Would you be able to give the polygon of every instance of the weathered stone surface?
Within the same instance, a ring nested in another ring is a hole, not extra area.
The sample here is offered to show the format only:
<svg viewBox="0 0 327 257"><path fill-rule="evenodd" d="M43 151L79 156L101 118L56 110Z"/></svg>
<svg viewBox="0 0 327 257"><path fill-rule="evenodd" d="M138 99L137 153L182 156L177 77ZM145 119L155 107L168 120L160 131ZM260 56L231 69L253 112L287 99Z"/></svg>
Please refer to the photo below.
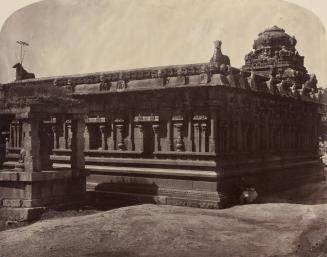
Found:
<svg viewBox="0 0 327 257"><path fill-rule="evenodd" d="M0 208L0 220L22 221L31 221L39 219L44 211L45 211L45 208Z"/></svg>

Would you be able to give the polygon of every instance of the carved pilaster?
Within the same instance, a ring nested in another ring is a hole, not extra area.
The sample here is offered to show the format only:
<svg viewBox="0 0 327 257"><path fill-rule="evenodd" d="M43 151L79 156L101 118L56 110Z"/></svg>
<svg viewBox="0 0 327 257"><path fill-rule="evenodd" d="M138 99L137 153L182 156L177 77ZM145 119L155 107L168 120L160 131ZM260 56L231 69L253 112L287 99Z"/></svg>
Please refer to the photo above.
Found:
<svg viewBox="0 0 327 257"><path fill-rule="evenodd" d="M134 121L133 116L135 115L129 114L129 120L128 129L129 133L128 140L128 145L127 149L130 150L134 151L135 150L135 146L134 137L135 137L134 132Z"/></svg>
<svg viewBox="0 0 327 257"><path fill-rule="evenodd" d="M21 136L22 132L21 130L22 126L20 122L18 121L13 121L10 125L10 143L11 147L16 148L20 148L21 146Z"/></svg>
<svg viewBox="0 0 327 257"><path fill-rule="evenodd" d="M85 147L84 145L85 149L85 150L89 150L90 148L90 138L89 125L87 124L85 124L84 133Z"/></svg>
<svg viewBox="0 0 327 257"><path fill-rule="evenodd" d="M160 128L159 124L154 124L153 126L152 124L152 128L154 133L154 145L155 149L153 150L158 151L162 150L161 149L160 142Z"/></svg>
<svg viewBox="0 0 327 257"><path fill-rule="evenodd" d="M52 131L53 135L53 145L54 149L58 149L59 145L58 144L58 126L55 124L51 126Z"/></svg>
<svg viewBox="0 0 327 257"><path fill-rule="evenodd" d="M102 125L100 125L99 130L100 128L101 138L101 150L106 150L106 126Z"/></svg>
<svg viewBox="0 0 327 257"><path fill-rule="evenodd" d="M167 123L167 149L168 151L172 151L172 125L171 120L168 120Z"/></svg>
<svg viewBox="0 0 327 257"><path fill-rule="evenodd" d="M6 150L6 156L9 152L10 142L8 136L5 140Z"/></svg>
<svg viewBox="0 0 327 257"><path fill-rule="evenodd" d="M192 117L193 116L189 115L188 124L187 123L188 129L187 127L188 131L188 136L186 150L189 151L193 151L193 142L194 138L193 131L192 121Z"/></svg>
<svg viewBox="0 0 327 257"><path fill-rule="evenodd" d="M143 152L144 148L144 136L143 125L141 124L136 125L137 129L138 127L139 133L139 145L138 143L139 151L142 152Z"/></svg>
<svg viewBox="0 0 327 257"><path fill-rule="evenodd" d="M183 134L183 127L184 127L183 123L177 123L173 125L176 127L177 132L176 149L178 151L184 151L185 147L184 145Z"/></svg>
<svg viewBox="0 0 327 257"><path fill-rule="evenodd" d="M110 150L114 150L116 149L115 145L116 147L115 131L115 127L113 122L111 122L109 126L110 130L108 133L108 137L107 141L108 149Z"/></svg>
<svg viewBox="0 0 327 257"><path fill-rule="evenodd" d="M12 137L13 133L12 125L10 122L9 135L9 146L12 147L13 145L13 137L12 139L13 135Z"/></svg>
<svg viewBox="0 0 327 257"><path fill-rule="evenodd" d="M71 149L72 132L71 128L71 124L68 124L66 128L67 128L66 141L66 149Z"/></svg>
<svg viewBox="0 0 327 257"><path fill-rule="evenodd" d="M199 123L197 122L193 124L193 133L194 143L195 149L193 149L197 152L201 151L200 150L201 139L200 134L200 130Z"/></svg>
<svg viewBox="0 0 327 257"><path fill-rule="evenodd" d="M13 134L12 138L13 140L13 147L16 148L17 142L16 128L17 128L16 124L14 124L13 126L12 124Z"/></svg>
<svg viewBox="0 0 327 257"><path fill-rule="evenodd" d="M72 120L71 129L72 130L71 145L72 152L71 157L71 166L73 170L76 169L84 169L85 167L84 148L84 140L83 136L85 128L85 123L84 119L80 119L82 120Z"/></svg>
<svg viewBox="0 0 327 257"><path fill-rule="evenodd" d="M15 124L15 148L18 148L19 146L19 124L17 124L19 123Z"/></svg>
<svg viewBox="0 0 327 257"><path fill-rule="evenodd" d="M217 146L216 142L217 136L217 115L215 111L213 111L211 112L210 127L209 146L209 152L217 152Z"/></svg>
<svg viewBox="0 0 327 257"><path fill-rule="evenodd" d="M117 138L117 148L120 150L125 150L126 148L124 141L124 137L123 133L124 125L122 124L116 124Z"/></svg>
<svg viewBox="0 0 327 257"><path fill-rule="evenodd" d="M58 122L58 134L59 148L62 149L66 149L66 135L65 137L66 131L66 125L65 123L61 118Z"/></svg>
<svg viewBox="0 0 327 257"><path fill-rule="evenodd" d="M200 151L202 152L206 152L208 148L207 145L207 139L206 141L207 133L207 125L206 123L202 123L201 126L201 146Z"/></svg>
<svg viewBox="0 0 327 257"><path fill-rule="evenodd" d="M40 125L40 121L37 119L33 119L29 120L23 121L23 130L25 134L23 148L22 156L25 155L22 159L22 163L24 167L24 171L27 172L37 172L41 171L40 145L40 139L39 135Z"/></svg>

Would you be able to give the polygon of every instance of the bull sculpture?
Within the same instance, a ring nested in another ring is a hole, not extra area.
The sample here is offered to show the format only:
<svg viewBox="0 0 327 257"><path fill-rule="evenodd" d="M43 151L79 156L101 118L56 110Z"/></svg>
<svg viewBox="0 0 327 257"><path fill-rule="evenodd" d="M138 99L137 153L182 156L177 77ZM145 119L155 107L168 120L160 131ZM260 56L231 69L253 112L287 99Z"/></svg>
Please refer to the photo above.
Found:
<svg viewBox="0 0 327 257"><path fill-rule="evenodd" d="M35 74L34 73L30 73L26 71L23 67L21 63L17 63L12 67L16 69L16 81L24 80L27 79L31 79L35 78Z"/></svg>

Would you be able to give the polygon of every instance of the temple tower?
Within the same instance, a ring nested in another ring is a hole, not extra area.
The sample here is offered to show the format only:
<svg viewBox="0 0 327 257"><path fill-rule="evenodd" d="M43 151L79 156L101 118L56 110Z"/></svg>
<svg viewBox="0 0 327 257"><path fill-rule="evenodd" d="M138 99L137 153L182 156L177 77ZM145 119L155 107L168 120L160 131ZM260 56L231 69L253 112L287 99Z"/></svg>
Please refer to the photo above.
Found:
<svg viewBox="0 0 327 257"><path fill-rule="evenodd" d="M273 27L265 29L264 31L258 34L258 38L254 41L253 50L245 56L245 65L241 68L246 71L252 71L256 74L268 77L273 71L273 75L279 80L283 80L288 82L291 84L302 84L310 78L304 65L304 57L299 54L295 47L297 43L296 38L285 33L285 30L274 25Z"/></svg>

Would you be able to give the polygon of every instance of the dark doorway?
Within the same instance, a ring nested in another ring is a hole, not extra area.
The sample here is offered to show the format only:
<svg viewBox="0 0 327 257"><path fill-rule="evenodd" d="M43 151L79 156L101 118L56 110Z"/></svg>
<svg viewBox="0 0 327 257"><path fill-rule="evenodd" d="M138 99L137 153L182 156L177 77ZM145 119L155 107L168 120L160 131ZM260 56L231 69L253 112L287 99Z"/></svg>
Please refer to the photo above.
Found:
<svg viewBox="0 0 327 257"><path fill-rule="evenodd" d="M6 144L9 139L10 133L10 123L13 118L12 116L8 115L0 115L0 170L2 167L2 165L5 160L6 156L6 152L9 150L5 148L8 146Z"/></svg>
<svg viewBox="0 0 327 257"><path fill-rule="evenodd" d="M51 168L50 155L52 154L52 150L54 147L53 135L51 127L49 125L41 124L40 125L39 133L40 141L40 149L39 153L41 158L41 169L44 170L50 170Z"/></svg>
<svg viewBox="0 0 327 257"><path fill-rule="evenodd" d="M143 127L143 157L146 158L153 158L154 146L154 133L152 128L152 124L144 124Z"/></svg>

